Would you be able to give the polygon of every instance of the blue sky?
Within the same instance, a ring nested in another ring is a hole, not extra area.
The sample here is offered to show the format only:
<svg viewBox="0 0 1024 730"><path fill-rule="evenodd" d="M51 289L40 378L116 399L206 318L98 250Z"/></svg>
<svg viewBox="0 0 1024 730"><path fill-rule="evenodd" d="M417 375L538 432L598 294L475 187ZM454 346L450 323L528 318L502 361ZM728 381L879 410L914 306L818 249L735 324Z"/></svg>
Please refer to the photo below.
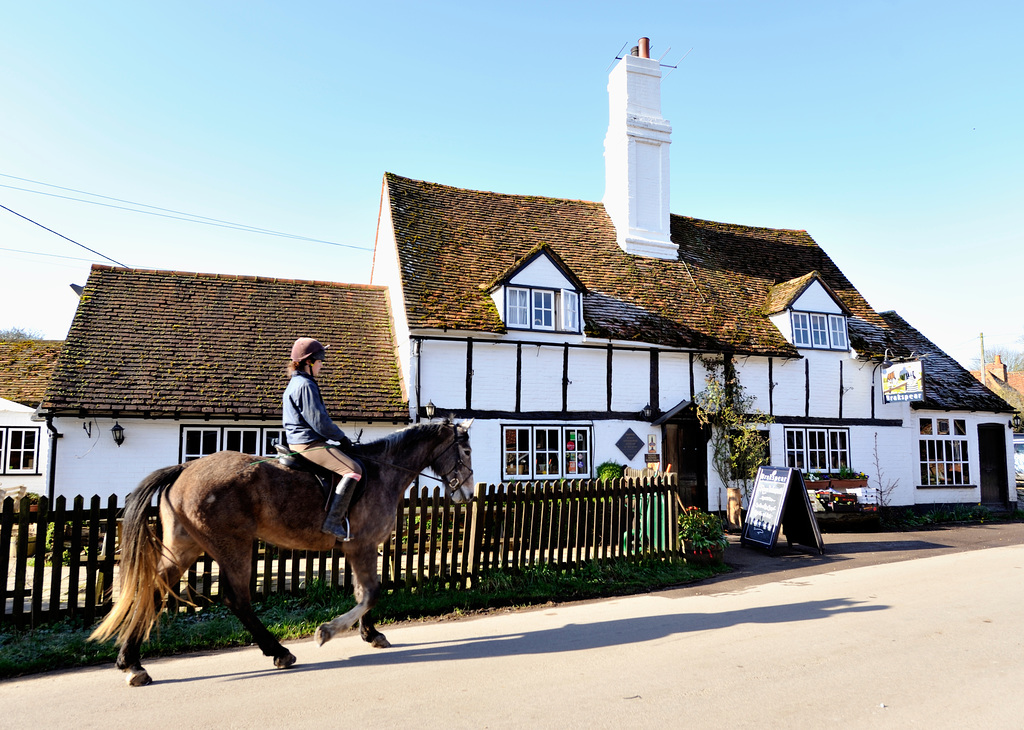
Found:
<svg viewBox="0 0 1024 730"><path fill-rule="evenodd" d="M854 3L679 1L661 3L533 3L470 6L459 3L193 2L8 3L0 30L6 61L0 71L0 204L118 262L135 267L368 283L384 171L474 189L600 201L604 188L603 140L608 121L607 74L615 55L644 35L652 39L652 55L679 66L662 81L663 115L673 124L671 211L722 222L809 230L877 311L894 309L963 364L978 356L981 332L988 346L1016 346L1024 331L1021 273L1024 262L1024 53L1020 42L1024 5L1013 2L865 1ZM85 284L90 264L105 260L0 208L0 328L19 326L62 339L78 305L69 283ZM303 237L313 241L178 220L168 210ZM143 203L154 216L129 211Z"/></svg>

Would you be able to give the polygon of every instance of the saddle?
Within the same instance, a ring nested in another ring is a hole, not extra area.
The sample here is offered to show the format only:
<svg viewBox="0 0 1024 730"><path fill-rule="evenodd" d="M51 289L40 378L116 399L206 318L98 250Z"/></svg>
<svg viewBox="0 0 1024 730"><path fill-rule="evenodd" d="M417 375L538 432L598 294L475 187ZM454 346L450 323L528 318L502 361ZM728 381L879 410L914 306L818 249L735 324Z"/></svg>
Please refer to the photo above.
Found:
<svg viewBox="0 0 1024 730"><path fill-rule="evenodd" d="M301 453L291 451L287 446L280 443L275 443L274 448L277 454L276 459L281 466L292 470L311 474L315 477L320 488L325 501L325 509L329 506L330 500L341 478L338 474L303 457ZM352 504L357 501L363 490L365 479L360 481L353 495ZM349 453L350 458L358 462L365 476L366 471L362 461Z"/></svg>

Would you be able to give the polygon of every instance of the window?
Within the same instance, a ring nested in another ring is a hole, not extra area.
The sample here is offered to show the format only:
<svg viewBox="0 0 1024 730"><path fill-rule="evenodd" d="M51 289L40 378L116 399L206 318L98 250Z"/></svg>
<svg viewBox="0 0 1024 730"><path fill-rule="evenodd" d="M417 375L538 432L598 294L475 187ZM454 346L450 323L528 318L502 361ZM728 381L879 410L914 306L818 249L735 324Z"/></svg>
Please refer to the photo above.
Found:
<svg viewBox="0 0 1024 730"><path fill-rule="evenodd" d="M786 428L785 433L786 461L789 468L797 468L806 473L820 472L825 473L837 472L844 467L850 468L849 434L847 429L806 428Z"/></svg>
<svg viewBox="0 0 1024 730"><path fill-rule="evenodd" d="M570 426L503 426L503 480L529 479L588 478L592 476L592 457L591 452L592 436L590 427Z"/></svg>
<svg viewBox="0 0 1024 730"><path fill-rule="evenodd" d="M224 450L236 451L247 454L259 455L260 435L260 428L247 428L245 429L225 429L224 435L225 437Z"/></svg>
<svg viewBox="0 0 1024 730"><path fill-rule="evenodd" d="M835 349L848 349L848 344L846 332L846 318L841 316L830 315L829 320L830 326L832 347Z"/></svg>
<svg viewBox="0 0 1024 730"><path fill-rule="evenodd" d="M40 430L37 426L31 428L0 428L0 457L2 461L0 465L0 473L7 474L38 474L38 456L40 436Z"/></svg>
<svg viewBox="0 0 1024 730"><path fill-rule="evenodd" d="M793 332L793 341L795 345L809 347L811 343L810 336L810 332L807 314L796 312L792 312Z"/></svg>
<svg viewBox="0 0 1024 730"><path fill-rule="evenodd" d="M828 319L826 315L816 314L811 314L810 318L812 346L816 348L829 348L829 343L827 321Z"/></svg>
<svg viewBox="0 0 1024 730"><path fill-rule="evenodd" d="M555 328L554 315L554 292L543 290L533 290L533 318L532 320L534 329L547 329L551 330Z"/></svg>
<svg viewBox="0 0 1024 730"><path fill-rule="evenodd" d="M848 342L846 317L842 315L835 315L792 311L791 316L793 339L793 344L799 347L808 347L818 349L849 350Z"/></svg>
<svg viewBox="0 0 1024 730"><path fill-rule="evenodd" d="M933 418L920 418L919 434L920 482L922 486L956 486L970 484L970 478L965 419Z"/></svg>
<svg viewBox="0 0 1024 730"><path fill-rule="evenodd" d="M507 323L509 327L529 327L529 294L527 290L510 288L507 291Z"/></svg>
<svg viewBox="0 0 1024 730"><path fill-rule="evenodd" d="M563 309L563 329L570 331L579 331L579 298L576 292L567 290L563 290L561 294Z"/></svg>
<svg viewBox="0 0 1024 730"><path fill-rule="evenodd" d="M506 305L505 320L508 328L576 332L581 331L580 303L580 295L572 290L558 290L509 287L506 290Z"/></svg>
<svg viewBox="0 0 1024 730"><path fill-rule="evenodd" d="M184 426L181 435L181 445L182 461L190 461L224 450L236 451L257 456L275 456L274 442L284 443L284 432L279 427L267 428L254 426L250 427L234 427Z"/></svg>
<svg viewBox="0 0 1024 730"><path fill-rule="evenodd" d="M182 436L183 450L183 462L191 461L219 451L219 429L192 428L184 427Z"/></svg>

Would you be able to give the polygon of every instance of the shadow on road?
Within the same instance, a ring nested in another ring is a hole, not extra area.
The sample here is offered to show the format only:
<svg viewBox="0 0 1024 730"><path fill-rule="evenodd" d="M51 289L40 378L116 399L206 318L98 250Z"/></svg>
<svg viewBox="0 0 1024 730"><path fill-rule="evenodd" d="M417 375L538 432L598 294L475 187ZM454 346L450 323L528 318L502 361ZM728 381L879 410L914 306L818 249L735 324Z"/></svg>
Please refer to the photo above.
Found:
<svg viewBox="0 0 1024 730"><path fill-rule="evenodd" d="M374 651L360 643L358 651L366 652L344 658L296 666L286 671L294 673L423 662L458 661L522 655L584 651L660 640L692 632L711 631L751 624L769 624L821 620L840 613L882 611L889 607L839 598L833 599L710 613L679 613L576 624L531 632L409 645L396 644L384 651ZM216 680L234 681L259 677L273 677L277 671L262 667L258 670L229 674L157 681L162 684ZM335 640L352 642L356 635L350 634ZM332 643L323 648L325 652L336 646L343 650L349 649Z"/></svg>

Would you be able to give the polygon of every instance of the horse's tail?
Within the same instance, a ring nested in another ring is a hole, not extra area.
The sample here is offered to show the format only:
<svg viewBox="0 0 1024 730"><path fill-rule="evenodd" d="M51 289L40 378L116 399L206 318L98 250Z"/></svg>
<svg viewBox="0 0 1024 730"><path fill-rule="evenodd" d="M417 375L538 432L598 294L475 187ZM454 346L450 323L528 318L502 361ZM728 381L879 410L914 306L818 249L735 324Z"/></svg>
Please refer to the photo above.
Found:
<svg viewBox="0 0 1024 730"><path fill-rule="evenodd" d="M158 568L164 545L148 515L148 508L155 497L177 480L186 465L180 464L155 471L143 480L126 499L121 542L120 583L119 597L109 613L90 635L90 640L103 641L117 635L119 644L131 639L141 641L148 639L151 629L163 607L164 599L173 589L160 574Z"/></svg>

